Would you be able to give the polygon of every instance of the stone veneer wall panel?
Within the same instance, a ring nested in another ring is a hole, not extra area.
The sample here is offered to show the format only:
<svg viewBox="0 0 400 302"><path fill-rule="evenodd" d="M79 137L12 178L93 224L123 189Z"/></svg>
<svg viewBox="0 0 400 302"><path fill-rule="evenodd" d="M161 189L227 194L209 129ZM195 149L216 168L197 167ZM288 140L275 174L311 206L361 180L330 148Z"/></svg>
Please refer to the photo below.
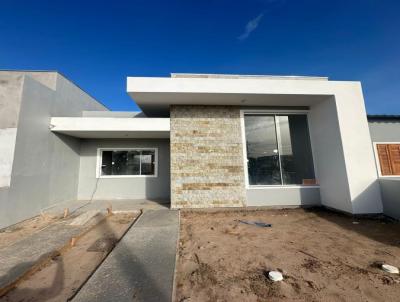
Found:
<svg viewBox="0 0 400 302"><path fill-rule="evenodd" d="M171 127L171 207L176 208L230 207L245 206L245 184L243 164L243 148L241 135L240 108L232 106L184 106L179 105L170 107Z"/></svg>

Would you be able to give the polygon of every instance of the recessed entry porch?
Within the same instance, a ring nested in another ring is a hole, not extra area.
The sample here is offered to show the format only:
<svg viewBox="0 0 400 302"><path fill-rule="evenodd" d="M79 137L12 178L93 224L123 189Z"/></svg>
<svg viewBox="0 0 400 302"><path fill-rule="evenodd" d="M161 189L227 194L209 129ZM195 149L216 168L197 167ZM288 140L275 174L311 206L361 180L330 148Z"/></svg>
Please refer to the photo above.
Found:
<svg viewBox="0 0 400 302"><path fill-rule="evenodd" d="M170 180L169 119L130 118L122 117L113 118L107 117L84 117L80 118L51 118L52 131L58 135L68 135L77 140L80 146L79 151L80 164L77 173L77 199L81 201L93 200L100 201L115 201L119 200L139 203L148 200L164 205L170 203Z"/></svg>

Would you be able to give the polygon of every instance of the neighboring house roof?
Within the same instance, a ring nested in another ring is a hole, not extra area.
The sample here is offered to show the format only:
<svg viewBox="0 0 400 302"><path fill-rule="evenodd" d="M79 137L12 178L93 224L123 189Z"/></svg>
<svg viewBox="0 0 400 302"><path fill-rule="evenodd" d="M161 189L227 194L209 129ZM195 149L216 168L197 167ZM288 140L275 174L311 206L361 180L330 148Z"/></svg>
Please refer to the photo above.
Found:
<svg viewBox="0 0 400 302"><path fill-rule="evenodd" d="M108 110L110 110L104 103L98 100L88 92L68 77L62 73L57 70L30 70L20 69L22 70L14 69L0 69L0 75L7 75L7 73L12 73L16 74L27 75L31 77L35 80L53 90L56 90L57 75L63 78L75 86L85 94L91 97L95 101L100 104ZM54 78L43 76L45 74L53 74Z"/></svg>
<svg viewBox="0 0 400 302"><path fill-rule="evenodd" d="M396 122L400 122L400 115L394 115L380 114L378 115L367 115L368 122L369 120L370 122L377 121L381 121L386 122L384 121Z"/></svg>

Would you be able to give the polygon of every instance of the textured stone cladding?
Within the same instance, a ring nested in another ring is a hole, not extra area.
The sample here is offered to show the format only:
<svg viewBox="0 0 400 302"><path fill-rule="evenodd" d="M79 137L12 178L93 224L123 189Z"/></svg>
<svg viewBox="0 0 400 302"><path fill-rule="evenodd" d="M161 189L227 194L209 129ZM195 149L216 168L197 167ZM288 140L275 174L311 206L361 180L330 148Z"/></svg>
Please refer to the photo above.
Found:
<svg viewBox="0 0 400 302"><path fill-rule="evenodd" d="M232 207L245 205L245 193L242 140L241 135L240 112L239 108L231 106L171 106L170 110L171 116L171 134L170 138L171 148L171 208L178 208Z"/></svg>

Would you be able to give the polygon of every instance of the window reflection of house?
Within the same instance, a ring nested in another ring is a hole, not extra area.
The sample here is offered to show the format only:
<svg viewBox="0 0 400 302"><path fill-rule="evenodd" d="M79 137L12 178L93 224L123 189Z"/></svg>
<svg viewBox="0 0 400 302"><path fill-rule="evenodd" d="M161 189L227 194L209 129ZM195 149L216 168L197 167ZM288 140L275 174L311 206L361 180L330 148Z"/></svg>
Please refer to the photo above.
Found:
<svg viewBox="0 0 400 302"><path fill-rule="evenodd" d="M308 130L307 120L307 116L303 114L278 115L276 114L245 114L246 143L248 162L248 173L249 185L291 185L295 184L299 185L304 184L305 180L315 178L313 164L311 147Z"/></svg>

